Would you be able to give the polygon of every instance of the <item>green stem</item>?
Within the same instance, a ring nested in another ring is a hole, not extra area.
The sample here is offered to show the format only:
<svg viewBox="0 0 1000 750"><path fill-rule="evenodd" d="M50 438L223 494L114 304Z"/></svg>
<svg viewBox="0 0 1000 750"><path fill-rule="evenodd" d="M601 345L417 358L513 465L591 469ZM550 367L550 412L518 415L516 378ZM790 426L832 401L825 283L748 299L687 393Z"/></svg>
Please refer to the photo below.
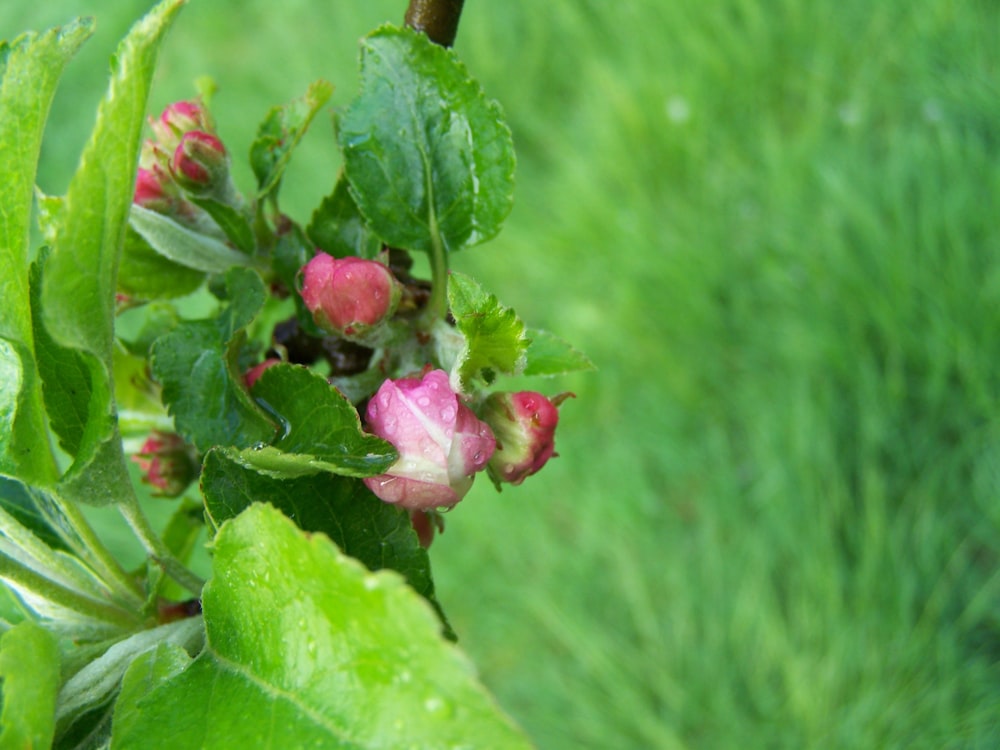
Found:
<svg viewBox="0 0 1000 750"><path fill-rule="evenodd" d="M442 320L446 318L448 311L447 289L448 275L448 256L437 223L435 214L431 210L430 219L430 230L431 246L430 261L432 276L432 284L431 295L424 316L424 324L428 328L437 320Z"/></svg>
<svg viewBox="0 0 1000 750"><path fill-rule="evenodd" d="M137 614L108 603L94 599L53 581L21 563L5 555L0 555L0 576L15 586L29 591L56 605L61 606L88 617L127 629L135 629L141 622Z"/></svg>
<svg viewBox="0 0 1000 750"><path fill-rule="evenodd" d="M140 506L136 497L132 495L126 500L118 504L119 510L147 552L168 576L196 596L200 596L205 582L176 559L152 527Z"/></svg>
<svg viewBox="0 0 1000 750"><path fill-rule="evenodd" d="M68 535L60 534L86 564L95 570L101 579L127 601L137 607L144 603L143 592L138 582L124 570L120 563L94 531L78 506L72 502L67 502L51 494L49 499L60 511L78 539L67 539Z"/></svg>

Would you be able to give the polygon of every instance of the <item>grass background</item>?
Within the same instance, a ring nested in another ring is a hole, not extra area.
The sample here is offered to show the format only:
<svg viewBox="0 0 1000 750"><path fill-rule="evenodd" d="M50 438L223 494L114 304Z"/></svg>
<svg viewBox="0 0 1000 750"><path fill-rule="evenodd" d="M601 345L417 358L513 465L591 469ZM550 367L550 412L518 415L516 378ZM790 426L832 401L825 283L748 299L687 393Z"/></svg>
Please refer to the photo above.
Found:
<svg viewBox="0 0 1000 750"><path fill-rule="evenodd" d="M840 0L709 0L694 2L563 0L468 1L455 48L507 113L520 155L516 207L499 239L454 258L532 325L554 330L590 354L600 371L544 383L544 390L578 393L562 410L558 459L524 485L497 496L481 481L431 549L441 598L490 689L543 748L991 748L1000 744L1000 441L1000 6L993 0ZM298 95L319 76L336 83L335 105L344 106L355 92L357 38L384 20L400 21L405 1L191 0L164 47L151 110L192 93L195 76L210 74L220 87L213 109L233 153L245 153L265 109ZM149 0L15 0L0 19L0 38L93 13L99 29L69 70L53 112L38 181L47 192L62 192L90 127L112 49ZM286 207L302 221L332 185L337 164L328 121L316 124L286 178Z"/></svg>

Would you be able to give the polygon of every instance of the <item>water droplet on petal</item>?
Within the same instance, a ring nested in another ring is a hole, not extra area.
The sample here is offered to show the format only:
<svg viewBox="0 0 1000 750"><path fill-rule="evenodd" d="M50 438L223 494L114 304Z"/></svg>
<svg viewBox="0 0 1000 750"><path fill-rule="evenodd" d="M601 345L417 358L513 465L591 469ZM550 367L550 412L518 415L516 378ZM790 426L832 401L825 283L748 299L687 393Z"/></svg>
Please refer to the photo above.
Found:
<svg viewBox="0 0 1000 750"><path fill-rule="evenodd" d="M446 422L450 422L454 420L456 416L456 410L453 406L448 406L443 408L440 412L440 416L442 420Z"/></svg>

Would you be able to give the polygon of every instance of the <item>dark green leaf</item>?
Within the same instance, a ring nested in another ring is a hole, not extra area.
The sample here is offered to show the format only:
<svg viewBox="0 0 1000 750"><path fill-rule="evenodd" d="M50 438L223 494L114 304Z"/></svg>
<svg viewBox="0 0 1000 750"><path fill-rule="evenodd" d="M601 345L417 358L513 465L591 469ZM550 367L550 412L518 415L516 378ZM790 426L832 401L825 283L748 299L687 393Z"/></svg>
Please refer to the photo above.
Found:
<svg viewBox="0 0 1000 750"><path fill-rule="evenodd" d="M361 62L361 93L341 119L338 136L344 156L346 173L359 206L374 231L390 246L426 252L438 247L451 252L484 241L496 234L512 206L514 155L510 132L496 103L488 100L452 51L431 43L426 35L411 30L383 27L363 40Z"/></svg>
<svg viewBox="0 0 1000 750"><path fill-rule="evenodd" d="M250 162L259 184L257 199L261 200L277 190L280 180L292 154L314 117L331 96L333 88L330 83L320 80L311 84L303 97L283 106L276 106L270 110L258 130L257 136L251 147Z"/></svg>
<svg viewBox="0 0 1000 750"><path fill-rule="evenodd" d="M282 364L268 368L254 385L252 395L282 426L282 433L270 448L258 447L240 452L240 461L260 471L278 476L295 477L324 471L349 476L373 476L383 472L398 458L395 449L386 441L363 432L357 410L323 377L304 367Z"/></svg>
<svg viewBox="0 0 1000 750"><path fill-rule="evenodd" d="M31 622L23 622L5 633L0 641L0 679L3 685L3 710L0 716L0 748L49 748L54 734L56 701L60 681L60 653L57 641L48 631Z"/></svg>
<svg viewBox="0 0 1000 750"><path fill-rule="evenodd" d="M252 267L258 265L252 257L231 248L218 240L183 226L168 217L134 204L131 213L131 226L153 249L165 258L188 268L211 273L223 273L233 267Z"/></svg>
<svg viewBox="0 0 1000 750"><path fill-rule="evenodd" d="M382 244L378 237L369 229L350 191L346 177L341 173L333 192L323 200L312 216L306 232L313 243L328 254L339 258L351 256L373 260L380 251Z"/></svg>
<svg viewBox="0 0 1000 750"><path fill-rule="evenodd" d="M287 229L278 233L272 256L272 265L275 274L288 290L295 305L298 323L302 330L311 335L320 337L325 335L315 324L312 316L300 294L299 271L313 256L312 246L309 239L297 224L291 223Z"/></svg>
<svg viewBox="0 0 1000 750"><path fill-rule="evenodd" d="M118 291L128 297L140 300L170 299L189 294L199 287L205 279L205 272L182 265L157 252L143 237L130 226L127 230L118 274Z"/></svg>
<svg viewBox="0 0 1000 750"><path fill-rule="evenodd" d="M22 483L11 479L0 477L0 507L16 519L22 526L30 531L40 540L53 549L66 549L64 542L50 524L48 519L38 506L34 497Z"/></svg>
<svg viewBox="0 0 1000 750"><path fill-rule="evenodd" d="M449 275L448 286L449 304L459 330L466 339L465 347L458 360L459 372L463 384L467 385L476 377L488 384L492 383L497 373L516 375L523 371L529 342L524 324L513 310L500 304L496 297L485 290L472 278L454 271Z"/></svg>
<svg viewBox="0 0 1000 750"><path fill-rule="evenodd" d="M208 513L216 526L236 516L255 502L269 502L294 521L304 531L325 533L347 554L358 559L372 570L391 568L403 574L414 589L433 602L434 592L428 555L419 543L406 511L379 500L359 480L326 474L290 479L278 479L263 475L242 465L231 451L213 450L206 456L201 483Z"/></svg>
<svg viewBox="0 0 1000 750"><path fill-rule="evenodd" d="M0 472L18 476L42 484L54 483L56 471L48 445L46 423L34 361L28 273L31 205L37 165L45 123L58 81L66 64L93 31L93 19L83 19L41 34L24 34L11 44L0 42L0 229L0 341L5 340L0 368L10 377L16 370L16 377L0 386L0 412L11 411L0 415Z"/></svg>
<svg viewBox="0 0 1000 750"><path fill-rule="evenodd" d="M342 553L322 534L307 535L273 507L255 505L221 527L214 544L215 574L204 590L203 601L208 645L190 665L167 680L152 679L153 691L116 714L114 747L154 750L184 747L215 748L251 747L263 750L294 747L361 748L448 747L505 749L531 747L476 680L473 667L463 653L440 637L438 621L430 607L393 572L373 573ZM176 661L163 672L181 667Z"/></svg>
<svg viewBox="0 0 1000 750"><path fill-rule="evenodd" d="M163 400L174 417L177 431L203 453L215 445L244 447L272 441L276 427L252 400L246 390L237 362L244 329L259 312L265 301L265 286L256 273L247 269L233 269L224 277L229 301L215 318L184 323L156 341L152 350L152 370L155 378L161 383Z"/></svg>
<svg viewBox="0 0 1000 750"><path fill-rule="evenodd" d="M550 376L573 372L595 370L595 365L587 356L554 334L540 329L528 329L527 334L530 340L527 352L527 364L523 372L525 376Z"/></svg>

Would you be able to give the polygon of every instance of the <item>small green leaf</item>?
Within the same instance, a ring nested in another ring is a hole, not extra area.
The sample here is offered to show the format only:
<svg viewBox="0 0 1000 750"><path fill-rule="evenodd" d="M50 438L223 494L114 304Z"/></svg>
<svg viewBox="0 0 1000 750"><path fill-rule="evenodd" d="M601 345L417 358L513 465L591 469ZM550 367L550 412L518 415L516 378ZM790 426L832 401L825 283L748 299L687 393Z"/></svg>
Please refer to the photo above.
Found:
<svg viewBox="0 0 1000 750"><path fill-rule="evenodd" d="M369 229L350 191L346 177L341 173L333 192L323 200L312 216L306 232L314 244L330 255L340 258L351 256L373 260L381 250L382 244L378 237Z"/></svg>
<svg viewBox="0 0 1000 750"><path fill-rule="evenodd" d="M494 237L512 207L514 156L511 134L496 103L488 100L452 50L433 44L423 33L384 26L363 39L361 58L361 92L341 119L338 137L344 156L345 170L359 208L377 234L392 247L429 252L437 245L452 252Z"/></svg>
<svg viewBox="0 0 1000 750"><path fill-rule="evenodd" d="M257 265L254 259L246 254L232 249L220 241L182 226L168 217L137 205L132 205L130 226L148 243L150 247L164 257L184 267L210 273L223 273L233 267L252 267Z"/></svg>
<svg viewBox="0 0 1000 750"><path fill-rule="evenodd" d="M152 349L151 365L154 377L161 383L163 400L174 419L177 431L203 453L216 444L243 447L272 441L276 427L248 395L237 362L244 329L262 309L266 295L264 284L254 271L236 268L224 277L229 301L215 318L183 323L156 341Z"/></svg>
<svg viewBox="0 0 1000 750"><path fill-rule="evenodd" d="M60 682L60 653L57 641L47 630L27 620L6 632L0 640L0 677L3 687L3 709L0 718L0 748L50 748L54 737L56 700Z"/></svg>
<svg viewBox="0 0 1000 750"><path fill-rule="evenodd" d="M259 184L257 199L261 200L276 192L284 171L291 158L292 151L298 144L315 116L332 95L333 87L329 82L320 80L312 83L303 97L283 106L277 106L271 109L259 127L256 139L251 146L250 162Z"/></svg>
<svg viewBox="0 0 1000 750"><path fill-rule="evenodd" d="M130 298L146 301L152 300L171 299L189 294L197 289L204 281L206 276L205 272L182 265L157 252L143 237L130 226L126 232L118 276L118 291Z"/></svg>
<svg viewBox="0 0 1000 750"><path fill-rule="evenodd" d="M480 685L466 656L439 636L439 623L431 608L393 572L372 573L342 553L322 534L306 535L274 507L256 505L222 526L214 541L215 573L203 592L207 647L187 668L159 684L116 722L115 748L170 749L181 747L281 749L291 747L365 748L449 747L505 749L531 746Z"/></svg>
<svg viewBox="0 0 1000 750"><path fill-rule="evenodd" d="M282 426L282 434L270 448L256 447L240 452L240 460L243 464L274 476L296 477L325 471L355 477L373 476L383 472L398 458L395 449L386 441L363 432L358 413L351 403L321 376L304 367L282 364L268 368L254 385L252 395Z"/></svg>
<svg viewBox="0 0 1000 750"><path fill-rule="evenodd" d="M456 363L459 375L464 386L468 386L473 379L479 378L488 385L494 381L497 373L512 375L520 374L524 370L529 342L524 324L513 310L500 304L496 297L485 290L469 276L452 271L448 281L448 295L450 307L458 328L465 338L465 346Z"/></svg>
<svg viewBox="0 0 1000 750"><path fill-rule="evenodd" d="M49 547L56 550L62 550L66 549L65 543L53 528L49 521L39 508L35 499L24 484L16 480L0 477L0 508L12 516L16 521Z"/></svg>
<svg viewBox="0 0 1000 750"><path fill-rule="evenodd" d="M201 483L208 513L216 527L238 515L255 502L269 502L294 521L304 531L325 533L347 554L361 561L371 570L388 568L401 572L413 588L437 606L427 552L420 545L406 511L378 499L359 480L325 474L292 479L278 479L263 475L242 465L232 451L215 449L206 456Z"/></svg>
<svg viewBox="0 0 1000 750"><path fill-rule="evenodd" d="M526 332L531 341L527 351L527 364L522 374L529 376L551 376L573 372L596 370L595 365L587 356L556 335L542 329L530 329Z"/></svg>

